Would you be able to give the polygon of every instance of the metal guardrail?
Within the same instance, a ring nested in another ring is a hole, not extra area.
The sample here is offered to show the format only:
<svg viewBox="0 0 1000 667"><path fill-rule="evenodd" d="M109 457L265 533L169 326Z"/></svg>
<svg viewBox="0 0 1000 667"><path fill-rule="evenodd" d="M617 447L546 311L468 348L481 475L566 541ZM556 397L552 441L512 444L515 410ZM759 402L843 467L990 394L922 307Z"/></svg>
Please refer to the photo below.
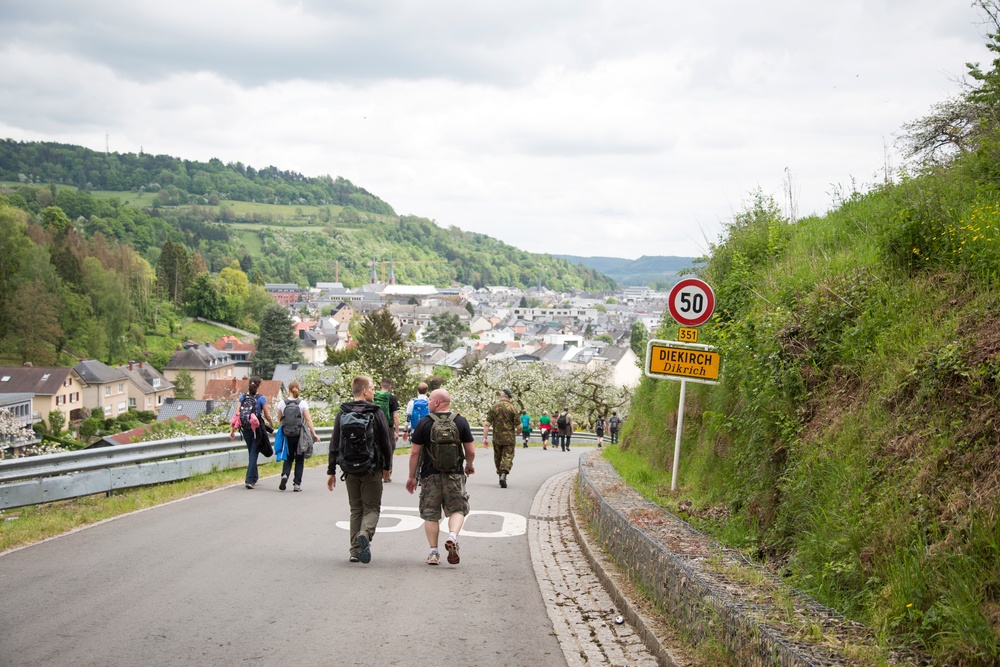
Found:
<svg viewBox="0 0 1000 667"><path fill-rule="evenodd" d="M219 470L243 467L247 465L248 453L240 436L231 441L226 433L193 436L52 454L0 460L0 510L44 503L147 485L174 481ZM596 434L579 432L572 436L572 443L596 444ZM333 431L332 427L316 428L322 442L328 441ZM472 429L476 443L482 437L482 428L476 427ZM536 428L531 441L537 444L541 440ZM409 443L399 440L396 447L407 447ZM326 449L319 447L316 455L323 455ZM270 458L259 460L263 462L274 461Z"/></svg>

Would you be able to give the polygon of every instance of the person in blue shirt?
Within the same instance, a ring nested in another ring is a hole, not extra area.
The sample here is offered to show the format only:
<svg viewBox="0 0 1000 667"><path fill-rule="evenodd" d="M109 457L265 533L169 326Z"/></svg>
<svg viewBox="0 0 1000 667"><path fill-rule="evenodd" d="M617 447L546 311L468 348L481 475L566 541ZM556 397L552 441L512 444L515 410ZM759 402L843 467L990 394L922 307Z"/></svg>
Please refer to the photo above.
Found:
<svg viewBox="0 0 1000 667"><path fill-rule="evenodd" d="M520 418L522 429L523 447L527 449L531 432L531 417L527 415L525 410L521 410Z"/></svg>
<svg viewBox="0 0 1000 667"><path fill-rule="evenodd" d="M258 481L258 468L257 463L259 438L262 436L263 422L273 431L273 423L265 396L258 394L258 390L263 379L258 376L252 376L248 382L248 392L239 396L237 403L237 415L241 418L239 427L248 450L248 463L244 486L248 489L253 489ZM252 412L258 427L253 427L251 421L242 418L244 398L249 406L252 401ZM235 427L231 424L230 440L234 439Z"/></svg>

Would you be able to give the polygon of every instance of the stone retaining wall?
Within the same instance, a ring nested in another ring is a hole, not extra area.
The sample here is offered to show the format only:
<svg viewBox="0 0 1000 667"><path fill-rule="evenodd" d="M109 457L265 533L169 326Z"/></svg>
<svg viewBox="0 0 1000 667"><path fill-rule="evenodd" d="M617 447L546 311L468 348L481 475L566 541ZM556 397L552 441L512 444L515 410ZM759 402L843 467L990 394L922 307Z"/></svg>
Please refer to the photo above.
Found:
<svg viewBox="0 0 1000 667"><path fill-rule="evenodd" d="M599 451L582 454L578 473L579 510L610 555L675 621L674 625L694 643L717 641L738 665L778 665L784 667L870 664L881 661L897 664L913 664L897 655L890 656L876 645L871 631L789 587L767 571L747 561L740 553L725 548L628 487Z"/></svg>

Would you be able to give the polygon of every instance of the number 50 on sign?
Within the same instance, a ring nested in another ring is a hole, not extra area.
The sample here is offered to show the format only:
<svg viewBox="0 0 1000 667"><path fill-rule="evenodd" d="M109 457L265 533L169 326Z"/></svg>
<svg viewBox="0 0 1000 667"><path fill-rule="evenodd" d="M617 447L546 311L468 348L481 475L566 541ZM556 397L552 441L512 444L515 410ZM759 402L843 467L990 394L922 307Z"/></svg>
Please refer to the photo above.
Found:
<svg viewBox="0 0 1000 667"><path fill-rule="evenodd" d="M708 321L715 310L715 299L714 292L708 284L701 280L693 278L689 278L680 281L674 285L668 297L668 308L673 318L681 325L685 327L696 327Z"/></svg>

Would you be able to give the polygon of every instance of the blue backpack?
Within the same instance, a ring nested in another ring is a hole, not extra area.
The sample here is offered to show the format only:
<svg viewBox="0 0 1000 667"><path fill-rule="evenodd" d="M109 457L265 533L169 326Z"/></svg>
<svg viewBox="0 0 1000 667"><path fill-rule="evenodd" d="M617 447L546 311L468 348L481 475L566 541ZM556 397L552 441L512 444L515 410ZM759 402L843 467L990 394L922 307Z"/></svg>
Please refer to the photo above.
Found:
<svg viewBox="0 0 1000 667"><path fill-rule="evenodd" d="M410 424L411 430L415 429L420 420L429 413L429 407L428 400L425 398L419 397L414 399L410 419Z"/></svg>

